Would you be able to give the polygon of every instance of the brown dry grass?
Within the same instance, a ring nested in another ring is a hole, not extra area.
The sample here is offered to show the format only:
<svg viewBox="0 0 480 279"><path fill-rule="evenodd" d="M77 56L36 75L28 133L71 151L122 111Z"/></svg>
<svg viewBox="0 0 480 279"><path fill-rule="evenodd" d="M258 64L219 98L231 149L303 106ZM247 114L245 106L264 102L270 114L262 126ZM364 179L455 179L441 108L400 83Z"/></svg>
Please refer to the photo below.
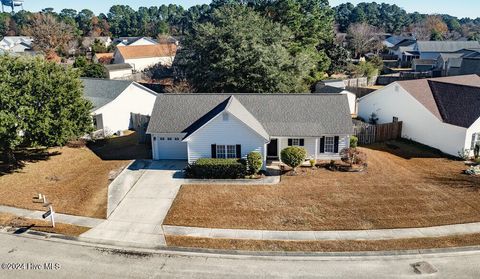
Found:
<svg viewBox="0 0 480 279"><path fill-rule="evenodd" d="M249 240L215 239L179 236L166 236L167 246L215 249L242 250L255 251L285 251L324 252L369 251L404 250L442 248L466 246L480 245L480 234L469 234L449 237L427 238L403 239L392 240L358 241L275 241Z"/></svg>
<svg viewBox="0 0 480 279"><path fill-rule="evenodd" d="M315 170L303 169L299 176L283 176L280 185L264 186L221 185L187 185L182 187L164 223L170 225L221 228L259 229L274 230L343 230L420 227L472 222L480 222L480 177L471 177L461 173L465 168L462 162L454 161L440 156L434 151L415 144L407 143L402 141L391 144L378 144L361 149L367 153L369 166L368 171L363 173L351 173L333 172L323 169Z"/></svg>
<svg viewBox="0 0 480 279"><path fill-rule="evenodd" d="M55 228L52 228L50 222L40 220L28 219L9 214L4 213L0 213L0 226L7 226L11 227L16 230L17 233L24 232L27 230L32 230L53 233L61 234L71 236L78 236L83 233L89 230L89 228L67 224L57 223L55 224Z"/></svg>
<svg viewBox="0 0 480 279"><path fill-rule="evenodd" d="M110 171L117 171L126 165L129 161L103 161L87 148L53 148L48 150L52 156L47 156L41 161L28 163L22 168L14 172L0 176L0 204L35 210L45 210L40 204L34 204L31 199L39 193L45 194L47 198L53 205L56 212L77 215L100 218L106 218L107 196Z"/></svg>

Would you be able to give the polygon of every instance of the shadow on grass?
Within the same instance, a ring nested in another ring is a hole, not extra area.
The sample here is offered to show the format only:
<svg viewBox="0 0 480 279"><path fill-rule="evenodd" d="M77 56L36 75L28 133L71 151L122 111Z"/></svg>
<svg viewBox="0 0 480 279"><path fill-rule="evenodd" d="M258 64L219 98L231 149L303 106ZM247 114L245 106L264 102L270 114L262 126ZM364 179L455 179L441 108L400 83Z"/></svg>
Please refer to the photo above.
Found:
<svg viewBox="0 0 480 279"><path fill-rule="evenodd" d="M99 157L103 160L124 160L147 159L151 159L151 150L146 144L142 144L138 143L138 137L135 132L124 136L98 140L88 143L87 147Z"/></svg>
<svg viewBox="0 0 480 279"><path fill-rule="evenodd" d="M396 140L388 141L384 142L361 146L368 149L387 152L394 155L405 159L420 158L443 158L453 160L458 160L458 158L444 153L437 149L431 147L411 140L403 139Z"/></svg>
<svg viewBox="0 0 480 279"><path fill-rule="evenodd" d="M45 161L50 159L50 157L59 155L62 153L57 151L49 152L46 148L39 149L23 149L15 151L14 154L17 161L15 164L7 164L0 160L0 175L10 174L19 171L25 167L26 163L35 163L41 161Z"/></svg>

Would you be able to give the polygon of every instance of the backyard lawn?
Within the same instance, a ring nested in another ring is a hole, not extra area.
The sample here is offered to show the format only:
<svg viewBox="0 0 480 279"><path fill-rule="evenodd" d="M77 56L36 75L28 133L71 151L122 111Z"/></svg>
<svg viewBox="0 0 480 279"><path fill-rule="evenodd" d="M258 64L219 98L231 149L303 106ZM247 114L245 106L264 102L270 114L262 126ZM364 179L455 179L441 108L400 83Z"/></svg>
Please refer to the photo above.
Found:
<svg viewBox="0 0 480 279"><path fill-rule="evenodd" d="M31 202L32 198L39 193L45 194L47 198L53 205L56 212L90 217L105 218L107 205L107 192L110 179L128 164L129 160L103 160L97 156L89 148L74 148L65 147L61 148L52 148L45 151L30 151L35 154L27 155L28 159L23 168L18 169L11 173L0 173L0 204L4 205L36 210L44 210L41 204Z"/></svg>
<svg viewBox="0 0 480 279"><path fill-rule="evenodd" d="M472 222L480 222L480 177L471 177L461 173L466 168L463 162L451 160L426 147L402 141L398 141L385 144L376 144L360 149L368 154L368 171L363 173L354 173L332 172L325 169L312 170L304 167L298 176L283 176L280 185L264 186L215 185L186 185L182 187L164 223L170 225L221 228L259 229L274 230L343 230L420 227Z"/></svg>

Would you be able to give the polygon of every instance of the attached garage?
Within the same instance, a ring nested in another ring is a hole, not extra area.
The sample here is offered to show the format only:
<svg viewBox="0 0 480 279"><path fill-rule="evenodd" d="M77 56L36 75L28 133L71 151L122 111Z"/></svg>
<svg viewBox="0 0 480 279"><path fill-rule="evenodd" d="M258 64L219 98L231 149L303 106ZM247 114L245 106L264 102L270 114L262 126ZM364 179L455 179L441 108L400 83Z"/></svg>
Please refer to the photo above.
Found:
<svg viewBox="0 0 480 279"><path fill-rule="evenodd" d="M187 160L188 156L187 153L187 143L182 141L182 137L177 135L178 136L166 135L152 135L153 143L153 152L155 160Z"/></svg>

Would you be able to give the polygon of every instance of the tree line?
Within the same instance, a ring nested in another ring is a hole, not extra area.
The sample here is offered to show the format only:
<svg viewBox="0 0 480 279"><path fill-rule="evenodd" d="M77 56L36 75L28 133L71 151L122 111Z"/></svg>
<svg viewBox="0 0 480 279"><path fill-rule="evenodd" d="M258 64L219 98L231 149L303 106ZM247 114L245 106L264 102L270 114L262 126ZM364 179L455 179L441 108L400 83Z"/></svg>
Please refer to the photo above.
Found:
<svg viewBox="0 0 480 279"><path fill-rule="evenodd" d="M406 33L416 33L417 38L422 40L431 39L437 40L446 39L456 39L460 37L464 37L473 40L478 40L480 36L480 17L475 19L465 18L458 18L447 14L435 15L420 14L419 12L408 13L403 9L396 5L372 2L373 3L361 3L354 5L351 3L344 3L334 8L335 12L335 20L337 24L339 32L347 32L352 25L359 24L367 24L376 28L384 32L397 34Z"/></svg>

